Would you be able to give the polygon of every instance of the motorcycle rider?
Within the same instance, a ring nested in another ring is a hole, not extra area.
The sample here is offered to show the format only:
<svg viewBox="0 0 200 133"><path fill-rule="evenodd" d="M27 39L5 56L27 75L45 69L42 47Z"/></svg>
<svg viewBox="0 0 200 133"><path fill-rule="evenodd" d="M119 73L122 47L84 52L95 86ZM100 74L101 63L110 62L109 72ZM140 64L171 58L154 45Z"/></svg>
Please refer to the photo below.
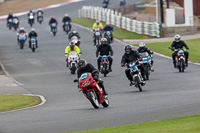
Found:
<svg viewBox="0 0 200 133"><path fill-rule="evenodd" d="M73 31L69 33L68 38L69 40L74 36L78 37L79 40L81 38L79 34L76 30L73 30Z"/></svg>
<svg viewBox="0 0 200 133"><path fill-rule="evenodd" d="M53 30L52 24L55 23L56 23L56 29L58 24L58 23L56 19L53 17L51 17L49 21L49 24L51 28L51 32L52 34Z"/></svg>
<svg viewBox="0 0 200 133"><path fill-rule="evenodd" d="M139 48L137 49L139 53L147 52L149 55L150 56L154 53L151 51L146 47L145 48L145 43L144 42L140 42L139 44ZM153 60L151 58L151 70L154 71L152 68L153 64Z"/></svg>
<svg viewBox="0 0 200 133"><path fill-rule="evenodd" d="M39 16L40 13L43 17L43 12L40 8L37 12L37 16Z"/></svg>
<svg viewBox="0 0 200 133"><path fill-rule="evenodd" d="M100 28L100 30L101 32L103 28L103 24L98 20L95 20L97 21L93 24L93 28L94 36L93 35L94 40L92 41L94 41L94 45L96 45L96 41L95 28Z"/></svg>
<svg viewBox="0 0 200 133"><path fill-rule="evenodd" d="M125 52L123 56L122 55L121 63L121 67L125 67L126 62L127 64L133 61L137 61L140 57L139 53L137 51L133 50L132 51L132 46L130 45L126 45L124 48ZM130 74L130 69L126 69L125 72L125 73L127 77L130 81L130 86L134 85L132 76ZM144 79L145 79L144 76L144 68L142 64L139 65L138 63L138 69L142 70L141 71L141 74L143 79L142 80L142 85L143 85L145 84Z"/></svg>
<svg viewBox="0 0 200 133"><path fill-rule="evenodd" d="M11 13L10 12L7 18L7 26L8 28L9 19L12 19L13 21L13 14Z"/></svg>
<svg viewBox="0 0 200 133"><path fill-rule="evenodd" d="M37 12L37 22L40 16L41 17L43 18L43 12L40 8Z"/></svg>
<svg viewBox="0 0 200 133"><path fill-rule="evenodd" d="M35 31L33 27L31 30L31 31L28 36L29 38L29 48L31 48L31 39L32 37L36 38L36 48L38 48L38 43L37 39L38 35Z"/></svg>
<svg viewBox="0 0 200 133"><path fill-rule="evenodd" d="M102 32L110 31L111 33L111 42L113 42L113 37L112 32L114 32L114 28L111 26L109 22L107 22L106 25L102 30Z"/></svg>
<svg viewBox="0 0 200 133"><path fill-rule="evenodd" d="M104 92L105 97L107 95L108 95L103 84L103 82L99 77L99 73L97 69L90 63L87 63L84 59L80 59L82 60L79 60L78 64L78 68L77 73L78 78L80 78L83 73L92 73L92 76L95 81L99 81L98 85L101 87Z"/></svg>
<svg viewBox="0 0 200 133"><path fill-rule="evenodd" d="M68 67L69 63L68 65L68 56L71 51L75 51L78 55L80 58L81 52L78 46L75 45L76 42L75 41L71 41L67 47L65 49L65 54L67 65L66 67Z"/></svg>
<svg viewBox="0 0 200 133"><path fill-rule="evenodd" d="M16 23L14 21L17 20L18 22L18 26L19 24L19 18L17 16L13 16L13 24Z"/></svg>
<svg viewBox="0 0 200 133"><path fill-rule="evenodd" d="M65 14L65 15L62 21L64 24L63 25L63 31L65 31L65 27L64 29L65 25L65 23L68 22L69 22L69 31L71 31L71 26L70 22L71 24L71 19L68 14Z"/></svg>
<svg viewBox="0 0 200 133"><path fill-rule="evenodd" d="M34 19L35 14L31 9L28 14L27 13L28 19L28 23L30 23L30 18L28 17L32 16L33 16L33 21Z"/></svg>
<svg viewBox="0 0 200 133"><path fill-rule="evenodd" d="M18 33L17 34L17 41L19 44L19 35L21 34L25 34L26 39L25 40L26 42L27 38L27 34L24 29L24 27L20 27L20 29Z"/></svg>
<svg viewBox="0 0 200 133"><path fill-rule="evenodd" d="M184 47L188 50L189 50L189 48L183 40L180 40L181 36L178 34L174 36L175 40L176 41L173 41L170 47L170 49L174 50L174 48L176 49L180 49L178 48L182 49L184 45ZM176 63L175 58L177 54L178 51L175 51L172 55L173 62L174 66L175 69L176 67ZM185 59L185 65L188 66L188 59L189 53L186 51L184 51Z"/></svg>
<svg viewBox="0 0 200 133"><path fill-rule="evenodd" d="M96 53L96 57L98 57L99 52L100 54L100 56L106 55L108 56L109 63L109 71L112 72L111 66L112 66L113 59L110 57L113 56L113 51L110 45L109 46L106 38L102 38L101 41L101 45L97 48ZM98 68L99 72L100 70L101 57L99 57L97 61ZM110 56L107 55L112 55Z"/></svg>

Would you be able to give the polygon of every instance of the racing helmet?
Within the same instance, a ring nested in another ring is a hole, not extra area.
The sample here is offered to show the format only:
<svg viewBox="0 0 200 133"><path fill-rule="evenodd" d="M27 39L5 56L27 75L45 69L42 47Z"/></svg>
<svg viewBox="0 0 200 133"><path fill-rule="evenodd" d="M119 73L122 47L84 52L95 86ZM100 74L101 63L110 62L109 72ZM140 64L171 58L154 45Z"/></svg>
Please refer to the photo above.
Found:
<svg viewBox="0 0 200 133"><path fill-rule="evenodd" d="M106 38L102 38L101 40L101 44L107 44L107 39Z"/></svg>
<svg viewBox="0 0 200 133"><path fill-rule="evenodd" d="M80 61L79 59L78 65L78 69L83 70L85 68L87 64L86 60L82 59Z"/></svg>
<svg viewBox="0 0 200 133"><path fill-rule="evenodd" d="M126 54L130 54L131 50L132 50L132 46L128 44L124 47L124 49Z"/></svg>
<svg viewBox="0 0 200 133"><path fill-rule="evenodd" d="M145 47L145 43L144 42L140 42L139 45L139 47Z"/></svg>
<svg viewBox="0 0 200 133"><path fill-rule="evenodd" d="M178 34L174 36L176 42L179 42L181 37L179 34Z"/></svg>
<svg viewBox="0 0 200 133"><path fill-rule="evenodd" d="M69 43L70 47L74 47L75 45L75 41L73 40Z"/></svg>
<svg viewBox="0 0 200 133"><path fill-rule="evenodd" d="M68 17L70 15L66 14L65 13L65 17Z"/></svg>

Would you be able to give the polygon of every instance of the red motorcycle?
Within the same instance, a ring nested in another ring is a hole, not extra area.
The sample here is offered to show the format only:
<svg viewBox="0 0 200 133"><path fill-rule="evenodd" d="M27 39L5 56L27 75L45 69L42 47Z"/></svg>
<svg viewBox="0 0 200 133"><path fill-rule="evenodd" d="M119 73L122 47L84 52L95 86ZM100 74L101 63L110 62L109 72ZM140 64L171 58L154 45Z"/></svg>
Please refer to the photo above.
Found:
<svg viewBox="0 0 200 133"><path fill-rule="evenodd" d="M74 80L74 82L78 82L79 84L80 91L78 92L82 91L83 93L86 97L91 103L95 109L98 109L101 103L103 107L108 107L109 105L109 101L107 95L105 98L103 90L98 84L99 81L96 82L93 78L91 73L85 73L83 74L82 74L80 78L78 79L80 80Z"/></svg>

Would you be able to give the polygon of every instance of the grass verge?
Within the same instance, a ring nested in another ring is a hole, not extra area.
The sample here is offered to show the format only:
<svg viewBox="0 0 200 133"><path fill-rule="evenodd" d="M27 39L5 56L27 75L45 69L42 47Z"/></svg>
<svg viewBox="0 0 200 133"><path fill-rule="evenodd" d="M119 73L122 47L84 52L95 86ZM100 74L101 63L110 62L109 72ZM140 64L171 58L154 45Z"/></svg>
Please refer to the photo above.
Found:
<svg viewBox="0 0 200 133"><path fill-rule="evenodd" d="M200 52L199 54L200 44L199 46L200 39L193 39L191 40L185 40L185 43L188 45L189 49L189 60L195 62L200 62ZM155 51L155 52L163 54L171 57L171 55L173 51L172 51L169 49L167 48L171 46L172 42L160 42L158 43L152 43L146 44L146 47L153 51Z"/></svg>
<svg viewBox="0 0 200 133"><path fill-rule="evenodd" d="M3 112L13 110L19 109L32 106L39 104L41 101L39 97L38 96L34 96L20 95L0 95L0 112Z"/></svg>
<svg viewBox="0 0 200 133"><path fill-rule="evenodd" d="M114 38L121 39L147 39L152 38L152 37L145 35L139 34L125 30L114 26L114 30L113 34ZM75 23L79 24L83 26L88 27L92 29L92 26L95 21L96 20L85 18L72 18L72 22ZM104 25L106 24L102 22L103 26Z"/></svg>
<svg viewBox="0 0 200 133"><path fill-rule="evenodd" d="M149 122L137 124L127 125L123 126L119 126L115 127L98 129L85 131L77 132L73 132L76 133L199 133L200 131L200 115L195 115L191 116L185 117L170 119L158 121Z"/></svg>

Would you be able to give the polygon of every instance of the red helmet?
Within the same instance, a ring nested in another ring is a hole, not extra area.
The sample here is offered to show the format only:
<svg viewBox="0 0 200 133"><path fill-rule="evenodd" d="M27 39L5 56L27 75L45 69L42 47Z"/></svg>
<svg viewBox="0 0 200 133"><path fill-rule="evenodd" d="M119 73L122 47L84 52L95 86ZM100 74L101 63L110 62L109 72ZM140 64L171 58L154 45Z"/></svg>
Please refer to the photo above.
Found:
<svg viewBox="0 0 200 133"><path fill-rule="evenodd" d="M51 17L51 19L54 19L54 17Z"/></svg>

